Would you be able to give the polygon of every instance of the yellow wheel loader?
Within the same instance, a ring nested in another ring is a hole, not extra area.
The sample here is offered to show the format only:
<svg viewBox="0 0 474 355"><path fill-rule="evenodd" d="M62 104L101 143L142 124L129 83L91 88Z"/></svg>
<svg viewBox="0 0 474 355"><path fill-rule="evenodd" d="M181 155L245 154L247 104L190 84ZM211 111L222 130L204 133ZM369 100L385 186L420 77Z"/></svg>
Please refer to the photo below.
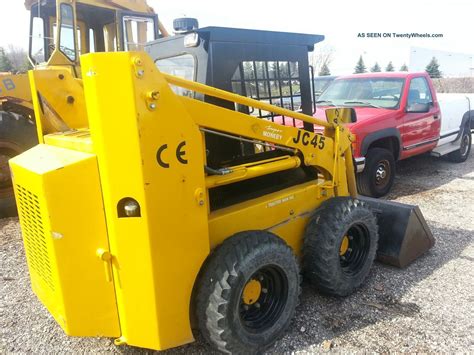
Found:
<svg viewBox="0 0 474 355"><path fill-rule="evenodd" d="M313 118L311 75L307 54L323 36L210 27L154 41L147 46L147 52L97 53L81 55L81 80L65 68L29 71L40 144L10 160L22 231L33 290L68 335L113 337L116 343L158 350L176 347L193 341L197 331L214 347L226 353L258 353L272 345L284 333L293 318L300 293L301 273L318 291L337 296L347 296L363 283L375 258L403 267L430 248L435 242L418 208L370 199L360 200L357 195L351 146L354 138L345 124L356 120L353 110L341 108L327 110L327 117ZM70 54L79 57L78 46L70 47ZM302 113L283 108L294 105L302 108ZM324 127L323 133L315 133L314 126Z"/></svg>
<svg viewBox="0 0 474 355"><path fill-rule="evenodd" d="M81 76L79 55L92 52L135 50L142 50L146 42L169 35L159 21L152 8L147 5L145 0L25 0L25 7L31 14L29 57L31 63L38 69L55 68L63 68L76 78ZM16 214L16 210L8 165L8 160L38 143L30 85L27 74L0 75L0 218ZM64 23L63 32L59 32L58 23ZM50 132L54 127L47 126L42 133ZM58 97L59 101L66 102L64 97ZM70 50L77 46L77 52Z"/></svg>

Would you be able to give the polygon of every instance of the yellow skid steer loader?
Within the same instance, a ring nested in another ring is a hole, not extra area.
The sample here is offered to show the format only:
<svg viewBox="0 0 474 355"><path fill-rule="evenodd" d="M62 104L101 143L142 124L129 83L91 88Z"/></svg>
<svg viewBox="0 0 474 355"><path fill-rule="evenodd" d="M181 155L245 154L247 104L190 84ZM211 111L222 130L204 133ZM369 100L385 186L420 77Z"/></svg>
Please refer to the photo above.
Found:
<svg viewBox="0 0 474 355"><path fill-rule="evenodd" d="M209 27L152 42L146 52L96 53L81 56L82 81L64 69L35 70L30 73L40 144L10 161L33 290L67 334L74 336L102 336L115 338L115 343L160 350L192 342L194 327L218 350L230 353L257 353L271 346L290 324L300 295L300 271L318 291L338 296L348 295L363 283L378 252L381 259L404 266L432 246L433 238L417 207L357 198L351 146L354 138L344 124L357 119L351 109L332 109L325 118L313 119L308 53L323 36ZM41 133L48 122L57 122L55 132ZM302 113L285 109L289 105L302 106ZM314 133L314 125L325 127L323 133ZM295 126L275 122L293 122Z"/></svg>

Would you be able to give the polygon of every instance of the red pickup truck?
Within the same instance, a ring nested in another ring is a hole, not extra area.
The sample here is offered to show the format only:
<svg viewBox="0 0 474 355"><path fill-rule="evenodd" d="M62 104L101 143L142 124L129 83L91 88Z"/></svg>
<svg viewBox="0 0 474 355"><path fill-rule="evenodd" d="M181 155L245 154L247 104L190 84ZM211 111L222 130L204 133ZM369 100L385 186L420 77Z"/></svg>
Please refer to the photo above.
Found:
<svg viewBox="0 0 474 355"><path fill-rule="evenodd" d="M447 155L450 160L457 162L464 162L470 153L471 145L471 128L474 117L474 94L436 94L431 80L426 72L414 73L402 72L398 73L369 73L338 77L318 99L315 117L325 117L325 109L329 107L353 107L357 115L357 122L350 124L351 131L355 134L354 153L358 173L357 178L359 193L370 196L379 197L388 193L394 183L395 169L395 162L423 153L429 152L437 156Z"/></svg>

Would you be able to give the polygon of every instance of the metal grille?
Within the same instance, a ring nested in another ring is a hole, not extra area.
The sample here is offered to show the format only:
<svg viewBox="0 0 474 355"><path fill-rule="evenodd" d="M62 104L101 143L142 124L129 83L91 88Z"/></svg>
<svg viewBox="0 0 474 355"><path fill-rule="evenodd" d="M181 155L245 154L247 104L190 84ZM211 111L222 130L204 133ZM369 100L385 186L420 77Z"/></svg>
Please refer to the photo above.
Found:
<svg viewBox="0 0 474 355"><path fill-rule="evenodd" d="M235 93L277 106L296 111L301 109L301 98L300 85L299 66L299 62L281 61L268 62L262 61L248 61L240 63L232 78L232 89ZM248 110L248 114L262 118L285 125L293 126L297 126L296 120L292 118L276 115L272 112L250 108L244 108L244 112ZM238 107L238 111L242 111L242 107Z"/></svg>
<svg viewBox="0 0 474 355"><path fill-rule="evenodd" d="M42 222L41 208L38 196L29 191L20 185L16 185L18 200L19 204L18 208L20 217L22 222L22 231L30 268L38 275L42 278L45 283L54 291L54 285L45 234Z"/></svg>

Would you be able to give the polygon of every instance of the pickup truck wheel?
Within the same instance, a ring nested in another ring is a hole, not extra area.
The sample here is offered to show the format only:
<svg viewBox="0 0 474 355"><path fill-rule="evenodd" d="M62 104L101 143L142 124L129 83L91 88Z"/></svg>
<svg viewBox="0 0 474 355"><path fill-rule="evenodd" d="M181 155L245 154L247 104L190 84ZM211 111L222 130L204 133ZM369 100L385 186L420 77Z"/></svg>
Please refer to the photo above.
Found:
<svg viewBox="0 0 474 355"><path fill-rule="evenodd" d="M300 272L298 263L292 249L281 239L268 231L244 231L236 234L226 240L213 251L200 273L196 286L195 306L197 323L204 338L217 349L225 353L246 354L259 354L272 345L285 331L293 318L300 294Z"/></svg>
<svg viewBox="0 0 474 355"><path fill-rule="evenodd" d="M380 197L386 195L390 190L393 184L395 175L395 160L391 151L381 148L371 148L366 155L366 163L364 171L357 175L357 185L359 193L366 196L375 197Z"/></svg>
<svg viewBox="0 0 474 355"><path fill-rule="evenodd" d="M466 161L469 156L471 148L472 140L471 132L470 131L469 127L466 127L461 138L461 144L460 149L455 151L448 154L448 159L453 162L460 163Z"/></svg>
<svg viewBox="0 0 474 355"><path fill-rule="evenodd" d="M29 120L22 116L3 111L0 111L0 218L16 216L17 214L11 177L8 161L12 158L38 143L35 125Z"/></svg>

